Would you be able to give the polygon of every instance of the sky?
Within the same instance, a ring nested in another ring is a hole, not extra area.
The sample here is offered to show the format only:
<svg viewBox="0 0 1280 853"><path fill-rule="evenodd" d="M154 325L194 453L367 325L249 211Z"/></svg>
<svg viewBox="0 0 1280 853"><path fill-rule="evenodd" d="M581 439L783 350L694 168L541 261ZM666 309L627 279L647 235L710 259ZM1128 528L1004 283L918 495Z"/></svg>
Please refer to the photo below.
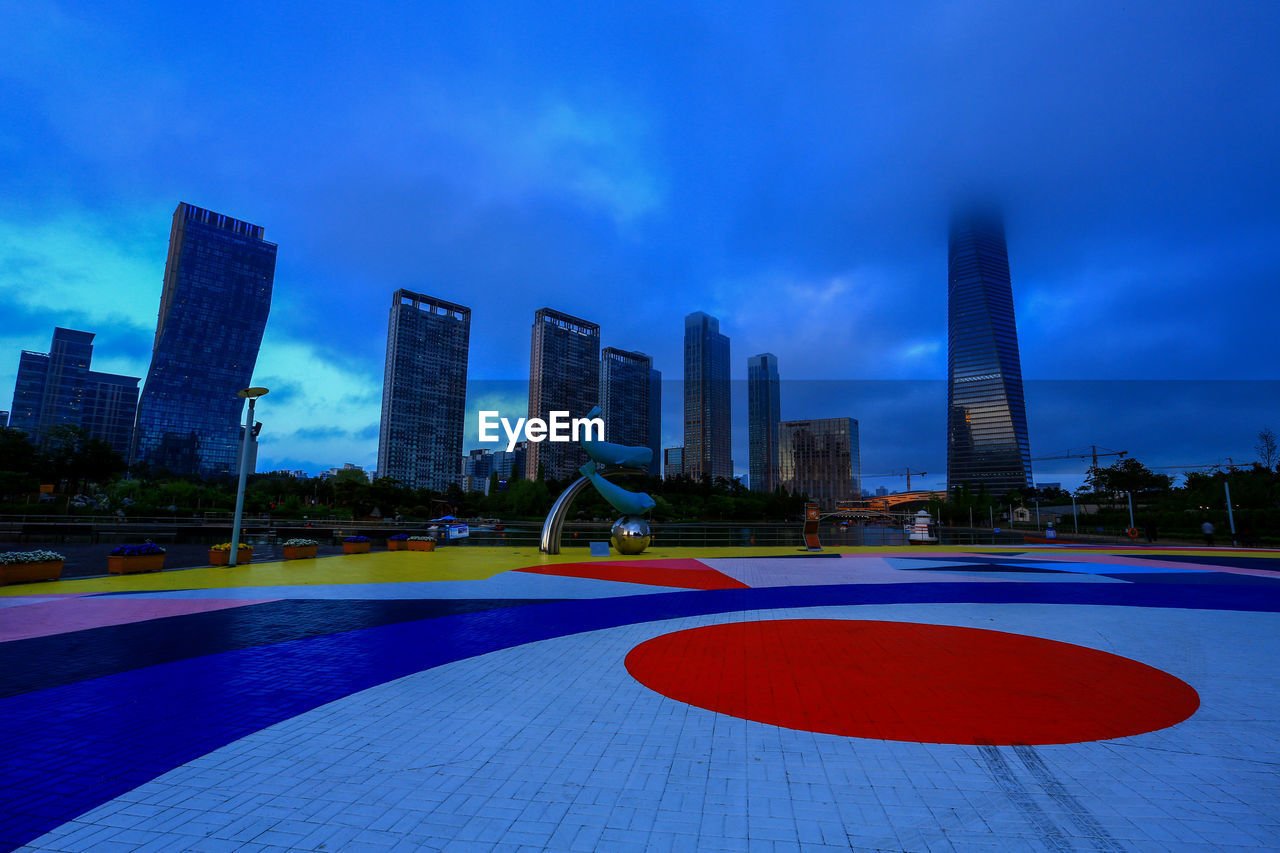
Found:
<svg viewBox="0 0 1280 853"><path fill-rule="evenodd" d="M863 472L892 490L907 466L945 480L946 227L955 200L977 192L1003 205L1036 479L1079 483L1087 462L1048 459L1097 443L1159 467L1251 459L1259 428L1280 428L1277 322L1280 286L1280 4L1160 2L610 3L275 3L241 4L0 2L0 409L23 349L46 352L55 325L96 332L93 369L146 376L173 210L182 200L261 225L279 248L271 313L253 381L273 389L260 405L259 470L375 463L388 308L395 288L408 288L472 307L467 445L476 446L476 409L524 415L532 313L545 305L600 323L604 345L649 352L665 376L663 446L679 445L683 316L698 309L718 317L731 342L734 380L745 380L748 355L778 355L784 419L845 415L860 420ZM745 382L733 393L735 469L747 472Z"/></svg>

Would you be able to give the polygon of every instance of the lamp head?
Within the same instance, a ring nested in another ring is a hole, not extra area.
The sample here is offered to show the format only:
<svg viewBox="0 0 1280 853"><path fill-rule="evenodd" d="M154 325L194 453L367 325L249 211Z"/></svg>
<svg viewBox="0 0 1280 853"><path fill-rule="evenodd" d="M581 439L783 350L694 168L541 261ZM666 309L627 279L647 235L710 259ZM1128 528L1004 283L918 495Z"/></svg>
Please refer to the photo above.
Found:
<svg viewBox="0 0 1280 853"><path fill-rule="evenodd" d="M243 389L237 392L237 396L251 400L269 393L269 389L265 387L256 386Z"/></svg>

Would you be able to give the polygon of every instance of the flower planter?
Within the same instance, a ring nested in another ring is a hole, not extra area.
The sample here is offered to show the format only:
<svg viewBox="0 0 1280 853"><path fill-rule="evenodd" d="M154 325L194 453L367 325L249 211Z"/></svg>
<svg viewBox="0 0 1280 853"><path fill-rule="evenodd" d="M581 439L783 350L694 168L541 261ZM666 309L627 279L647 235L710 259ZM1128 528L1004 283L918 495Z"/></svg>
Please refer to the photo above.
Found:
<svg viewBox="0 0 1280 853"><path fill-rule="evenodd" d="M343 542L343 550L344 554L354 554L369 553L370 549L371 543L367 542Z"/></svg>
<svg viewBox="0 0 1280 853"><path fill-rule="evenodd" d="M404 540L387 540L387 551L403 551L408 550L408 543Z"/></svg>
<svg viewBox="0 0 1280 853"><path fill-rule="evenodd" d="M108 571L112 574L117 574L162 571L165 553L153 554L126 556L108 556Z"/></svg>
<svg viewBox="0 0 1280 853"><path fill-rule="evenodd" d="M289 560L309 558L316 558L318 551L318 546L283 546L282 548L284 559Z"/></svg>
<svg viewBox="0 0 1280 853"><path fill-rule="evenodd" d="M210 550L209 554L210 558L210 564L213 566L228 566L230 563L230 550ZM252 561L253 548L240 548L238 554L237 565L246 564Z"/></svg>
<svg viewBox="0 0 1280 853"><path fill-rule="evenodd" d="M59 580L65 561L61 560L40 562L0 564L0 585L16 583Z"/></svg>
<svg viewBox="0 0 1280 853"><path fill-rule="evenodd" d="M435 543L431 541L407 541L408 551L434 551Z"/></svg>

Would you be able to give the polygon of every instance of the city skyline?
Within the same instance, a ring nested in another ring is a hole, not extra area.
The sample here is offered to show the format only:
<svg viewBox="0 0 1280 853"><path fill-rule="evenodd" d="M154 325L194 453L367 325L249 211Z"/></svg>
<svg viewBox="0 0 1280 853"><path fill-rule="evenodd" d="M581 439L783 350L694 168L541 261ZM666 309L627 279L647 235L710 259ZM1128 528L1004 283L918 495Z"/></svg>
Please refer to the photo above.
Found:
<svg viewBox="0 0 1280 853"><path fill-rule="evenodd" d="M95 332L95 370L137 377L147 373L172 207L179 198L264 225L280 249L272 311L253 382L273 389L262 410L261 468L318 470L349 461L375 468L385 339L384 294L401 286L473 307L469 406L521 412L529 315L542 305L602 323L606 344L649 354L665 375L662 447L681 444L679 318L696 309L720 318L739 353L774 352L786 369L783 417L859 416L867 470L944 469L946 221L957 192L976 187L1005 202L1033 458L1092 443L1123 449L1154 467L1249 457L1259 427L1280 424L1273 385L1280 344L1269 331L1280 264L1278 68L1279 9L1257 6L1226 17L1206 8L1087 3L1060 10L976 3L965 14L897 4L724 12L711 8L581 9L560 17L529 4L506 4L486 15L431 9L393 15L376 4L355 27L288 3L259 22L221 20L209 9L158 10L74 2L0 10L0 30L24 35L0 60L6 86L0 235L0 384L12 387L21 350L43 351L55 326ZM731 363L735 474L747 472L745 364ZM848 383L821 412L804 400L824 383ZM1079 466L1034 462L1036 477L1069 481ZM279 43L295 45L291 61L274 61Z"/></svg>

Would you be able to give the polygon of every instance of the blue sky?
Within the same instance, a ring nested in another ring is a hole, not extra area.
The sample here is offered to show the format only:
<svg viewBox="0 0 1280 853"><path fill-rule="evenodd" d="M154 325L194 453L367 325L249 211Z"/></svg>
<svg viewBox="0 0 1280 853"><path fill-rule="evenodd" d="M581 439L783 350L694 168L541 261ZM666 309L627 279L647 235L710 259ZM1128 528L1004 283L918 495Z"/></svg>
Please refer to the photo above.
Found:
<svg viewBox="0 0 1280 853"><path fill-rule="evenodd" d="M734 378L744 378L749 354L776 352L784 381L783 418L846 415L862 421L864 472L945 465L944 406L939 395L946 362L946 220L955 195L977 189L1003 199L1025 377L1032 444L1034 457L1097 442L1161 466L1248 457L1262 425L1280 426L1275 318L1280 296L1280 5L1161 3L570 4L272 3L264 4L0 3L0 389L11 389L21 348L46 351L55 324L97 332L95 368L143 376L149 359L172 209L183 200L262 225L280 247L273 305L255 380L274 389L263 405L262 466L309 469L374 461L387 315L392 290L403 286L472 306L471 406L523 412L532 313L545 304L601 323L605 344L650 352L667 378L679 378L682 316L696 309L715 314L732 341ZM746 471L745 393L735 394L735 465ZM666 406L664 444L680 443L679 408ZM1042 479L1071 479L1077 466L1042 463Z"/></svg>

